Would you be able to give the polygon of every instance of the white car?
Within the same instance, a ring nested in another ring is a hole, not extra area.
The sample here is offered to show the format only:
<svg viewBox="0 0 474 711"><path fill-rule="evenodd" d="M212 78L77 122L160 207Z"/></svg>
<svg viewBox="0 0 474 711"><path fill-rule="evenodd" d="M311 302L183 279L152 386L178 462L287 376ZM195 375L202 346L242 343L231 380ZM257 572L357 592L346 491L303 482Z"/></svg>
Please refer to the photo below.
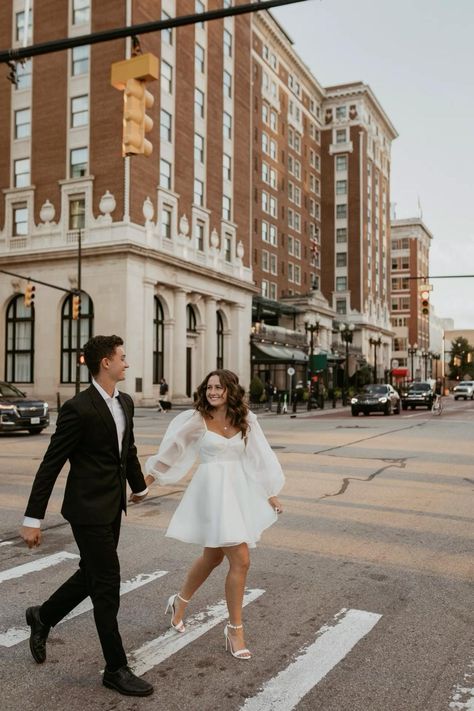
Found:
<svg viewBox="0 0 474 711"><path fill-rule="evenodd" d="M464 398L466 401L469 397L472 401L474 398L474 381L467 381L462 381L453 388L454 399L457 400L460 398Z"/></svg>

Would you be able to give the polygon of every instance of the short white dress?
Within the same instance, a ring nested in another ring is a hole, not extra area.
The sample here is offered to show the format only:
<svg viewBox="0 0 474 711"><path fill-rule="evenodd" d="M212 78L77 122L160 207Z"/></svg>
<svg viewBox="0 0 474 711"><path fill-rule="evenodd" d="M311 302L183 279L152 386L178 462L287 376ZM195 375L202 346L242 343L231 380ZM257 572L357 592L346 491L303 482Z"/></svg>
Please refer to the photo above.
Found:
<svg viewBox="0 0 474 711"><path fill-rule="evenodd" d="M146 464L146 472L156 478L161 485L174 484L186 475L198 456L201 461L170 522L166 535L185 542L198 544L203 547L220 547L237 545L244 542L254 548L263 531L277 520L277 514L268 502L268 498L278 494L284 483L284 476L278 460L268 443L254 414L250 412L248 416L249 428L245 440L238 432L234 437L227 438L207 429L204 418L195 410L188 410L179 414L170 424L164 436L157 454L149 458Z"/></svg>

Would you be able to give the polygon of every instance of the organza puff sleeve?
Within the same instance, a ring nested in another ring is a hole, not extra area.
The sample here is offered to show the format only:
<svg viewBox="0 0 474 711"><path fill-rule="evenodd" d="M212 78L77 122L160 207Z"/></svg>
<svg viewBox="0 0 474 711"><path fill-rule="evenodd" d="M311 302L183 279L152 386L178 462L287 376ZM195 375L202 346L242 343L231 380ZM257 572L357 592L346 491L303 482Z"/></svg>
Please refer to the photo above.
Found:
<svg viewBox="0 0 474 711"><path fill-rule="evenodd" d="M195 410L186 410L175 417L169 425L163 438L157 454L148 459L145 466L145 472L157 479L160 485L167 485L176 483L188 473L195 461L198 454L200 441L205 432L205 426L202 416Z"/></svg>
<svg viewBox="0 0 474 711"><path fill-rule="evenodd" d="M248 417L249 426L244 458L244 467L247 475L262 486L266 493L267 497L276 496L284 485L285 479L281 466L275 454L271 448L260 426L254 413L249 412Z"/></svg>

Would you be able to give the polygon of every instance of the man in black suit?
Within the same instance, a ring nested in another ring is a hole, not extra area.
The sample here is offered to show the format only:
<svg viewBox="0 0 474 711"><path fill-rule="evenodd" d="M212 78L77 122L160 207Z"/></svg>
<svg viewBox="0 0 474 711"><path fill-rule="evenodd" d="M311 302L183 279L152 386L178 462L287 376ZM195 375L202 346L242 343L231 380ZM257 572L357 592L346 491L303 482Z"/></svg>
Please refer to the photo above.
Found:
<svg viewBox="0 0 474 711"><path fill-rule="evenodd" d="M40 606L27 608L26 619L31 629L30 648L36 663L43 663L46 658L46 642L50 629L87 597L91 596L96 626L106 663L103 679L104 685L126 695L145 696L154 692L151 684L133 674L128 666L117 623L120 591L120 569L117 553L122 511L126 511L126 486L127 480L133 493L131 500L137 502L143 500L148 491L138 460L133 431L133 402L130 396L117 390L117 383L124 380L127 364L122 339L117 336L95 336L84 347L85 362L93 378L91 386L64 404L60 411L55 432L35 478L26 511L21 535L30 548L41 544L41 524L55 482L67 459L70 465L61 513L69 522L80 553L79 569Z"/></svg>

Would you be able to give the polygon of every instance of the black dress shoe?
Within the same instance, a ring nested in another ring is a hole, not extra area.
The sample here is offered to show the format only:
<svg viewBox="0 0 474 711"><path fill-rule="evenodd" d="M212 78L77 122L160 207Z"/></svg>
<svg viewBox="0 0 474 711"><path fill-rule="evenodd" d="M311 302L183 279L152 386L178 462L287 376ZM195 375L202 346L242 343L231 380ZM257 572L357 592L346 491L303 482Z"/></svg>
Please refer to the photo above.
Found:
<svg viewBox="0 0 474 711"><path fill-rule="evenodd" d="M128 666L124 666L113 672L104 669L103 680L104 686L115 690L124 695L133 696L147 696L152 694L154 690L153 686L146 681L138 677L132 672Z"/></svg>
<svg viewBox="0 0 474 711"><path fill-rule="evenodd" d="M31 628L31 632L29 642L31 652L33 657L38 664L44 663L46 659L46 643L50 630L50 626L43 624L40 618L39 612L40 608L38 605L34 607L29 607L26 611L26 619L27 623Z"/></svg>

